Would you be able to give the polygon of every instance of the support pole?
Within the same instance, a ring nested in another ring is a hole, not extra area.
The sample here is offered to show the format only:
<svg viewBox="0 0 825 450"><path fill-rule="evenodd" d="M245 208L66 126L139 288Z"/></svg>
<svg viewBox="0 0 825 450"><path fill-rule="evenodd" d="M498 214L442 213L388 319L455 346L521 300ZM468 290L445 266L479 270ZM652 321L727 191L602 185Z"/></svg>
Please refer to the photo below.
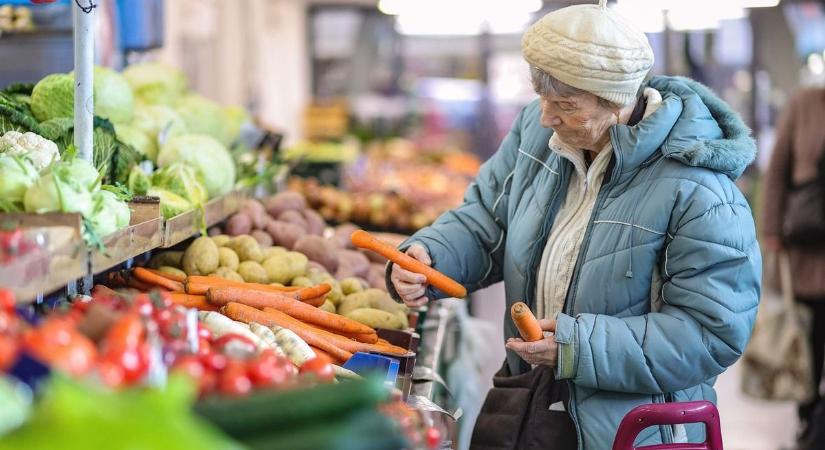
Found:
<svg viewBox="0 0 825 450"><path fill-rule="evenodd" d="M94 47L94 33L93 29L96 3L92 0L74 0L73 11L74 39L74 66L75 86L74 109L74 143L78 150L78 155L83 159L90 162L93 160L93 118L94 114L93 91Z"/></svg>

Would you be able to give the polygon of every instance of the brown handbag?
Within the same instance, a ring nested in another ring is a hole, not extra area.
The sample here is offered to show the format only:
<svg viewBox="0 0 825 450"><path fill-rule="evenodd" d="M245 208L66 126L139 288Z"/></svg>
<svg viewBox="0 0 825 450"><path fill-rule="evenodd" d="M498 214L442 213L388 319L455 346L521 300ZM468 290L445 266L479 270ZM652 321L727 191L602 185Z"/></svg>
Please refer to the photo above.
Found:
<svg viewBox="0 0 825 450"><path fill-rule="evenodd" d="M793 187L789 193L787 199L786 209L782 226L782 232L784 243L794 247L809 247L813 245L821 245L825 240L825 153L820 159L818 163L817 177L803 185Z"/></svg>
<svg viewBox="0 0 825 450"><path fill-rule="evenodd" d="M523 374L512 375L506 362L493 378L493 388L489 391L476 422L470 445L470 450L545 450L551 448L555 450L576 450L578 445L577 432L567 410L569 401L569 394L566 382L556 380L553 369L547 366L539 366ZM560 403L565 406L559 409Z"/></svg>

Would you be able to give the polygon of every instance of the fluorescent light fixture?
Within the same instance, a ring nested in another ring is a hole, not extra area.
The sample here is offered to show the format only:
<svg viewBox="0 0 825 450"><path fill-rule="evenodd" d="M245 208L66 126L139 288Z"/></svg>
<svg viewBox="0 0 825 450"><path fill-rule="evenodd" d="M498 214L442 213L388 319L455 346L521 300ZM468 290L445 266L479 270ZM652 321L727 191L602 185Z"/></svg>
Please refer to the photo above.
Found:
<svg viewBox="0 0 825 450"><path fill-rule="evenodd" d="M479 34L485 29L497 34L519 33L523 31L531 19L531 14L541 9L543 0L510 0L506 2L499 0L379 0L378 7L382 13L396 16L396 26L399 33L414 35L468 35Z"/></svg>

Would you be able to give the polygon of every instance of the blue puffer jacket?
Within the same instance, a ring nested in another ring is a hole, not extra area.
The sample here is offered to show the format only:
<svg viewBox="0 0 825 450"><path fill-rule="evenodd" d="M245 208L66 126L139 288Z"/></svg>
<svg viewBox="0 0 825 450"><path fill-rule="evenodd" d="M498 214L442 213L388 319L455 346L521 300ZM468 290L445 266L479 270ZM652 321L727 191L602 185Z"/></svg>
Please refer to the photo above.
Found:
<svg viewBox="0 0 825 450"><path fill-rule="evenodd" d="M571 393L570 412L578 428L580 449L610 449L620 419L632 408L641 404L705 399L715 401L714 378L737 360L749 339L759 298L761 261L750 208L733 182L755 157L755 145L746 126L732 110L704 86L685 78L655 77L648 84L663 95L662 107L635 126L615 125L609 130L615 153L593 211L573 275L563 314L559 315L555 340L560 344L557 378L569 380ZM426 246L436 268L463 284L470 292L504 279L507 304L523 300L533 307L538 265L547 238L566 191L573 165L547 148L551 131L540 126L540 105L536 101L523 109L498 151L482 168L475 182L468 188L463 205L442 215L433 225L416 233L401 248L416 242ZM674 435L671 427L653 427L642 432L636 445L672 442ZM508 353L507 360L513 374L530 369L515 353ZM686 426L689 440L701 441L705 435L702 425ZM508 313L504 325L506 337L518 335ZM431 299L441 294L431 289Z"/></svg>

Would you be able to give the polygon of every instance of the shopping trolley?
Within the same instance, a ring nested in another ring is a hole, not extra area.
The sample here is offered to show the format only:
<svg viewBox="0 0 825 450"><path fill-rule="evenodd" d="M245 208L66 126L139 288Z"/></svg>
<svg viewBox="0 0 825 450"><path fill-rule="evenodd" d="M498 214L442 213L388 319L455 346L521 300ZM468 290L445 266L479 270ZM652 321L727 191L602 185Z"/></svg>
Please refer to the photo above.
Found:
<svg viewBox="0 0 825 450"><path fill-rule="evenodd" d="M657 404L649 404L636 407L627 414L620 423L613 445L612 450L723 450L718 410L713 404L707 401L688 402ZM692 443L664 444L640 447L634 447L634 441L640 432L650 426L686 424L687 423L704 423L706 430L706 440L702 443Z"/></svg>

